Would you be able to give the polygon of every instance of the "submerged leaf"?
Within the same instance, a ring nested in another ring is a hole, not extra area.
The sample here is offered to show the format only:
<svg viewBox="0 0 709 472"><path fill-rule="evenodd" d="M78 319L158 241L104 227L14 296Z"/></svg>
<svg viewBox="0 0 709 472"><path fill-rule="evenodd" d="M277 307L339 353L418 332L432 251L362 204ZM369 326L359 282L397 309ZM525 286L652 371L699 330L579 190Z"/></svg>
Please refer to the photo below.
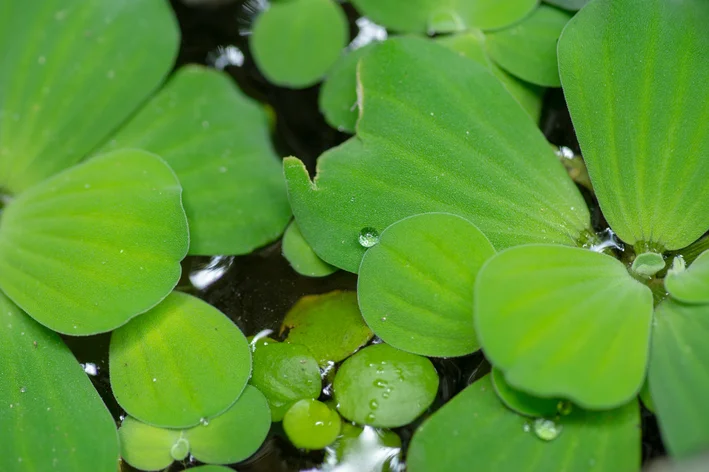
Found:
<svg viewBox="0 0 709 472"><path fill-rule="evenodd" d="M709 151L709 88L705 85L709 72L709 36L705 33L709 20L709 3L704 0L597 0L590 3L569 22L559 42L560 72L565 94L586 164L604 215L615 232L626 243L658 249L679 249L693 242L709 229L709 166L705 164Z"/></svg>
<svg viewBox="0 0 709 472"><path fill-rule="evenodd" d="M675 259L675 262L672 267L668 272L664 280L665 287L672 297L686 303L698 303L700 304L709 303L709 251L705 251L696 259L691 264L688 269L684 267L684 260L680 257Z"/></svg>
<svg viewBox="0 0 709 472"><path fill-rule="evenodd" d="M323 277L333 273L338 269L325 262L317 256L302 235L295 221L293 221L287 228L282 240L282 247L283 255L288 261L293 269L299 274L310 277Z"/></svg>
<svg viewBox="0 0 709 472"><path fill-rule="evenodd" d="M183 436L182 431L173 429L160 428L146 424L128 415L123 421L119 430L119 434L121 446L121 456L124 461L136 468L147 471L157 471L167 468L175 459L171 454L171 450Z"/></svg>
<svg viewBox="0 0 709 472"><path fill-rule="evenodd" d="M622 263L607 255L583 249L549 245L529 245L506 250L493 257L480 271L475 288L475 323L478 336L487 357L504 372L506 380L515 388L542 397L560 396L586 408L605 409L624 404L638 394L645 377L653 306L653 298L650 290L631 276Z"/></svg>
<svg viewBox="0 0 709 472"><path fill-rule="evenodd" d="M179 31L168 2L163 0L119 0L91 2L80 0L64 0L57 2L39 0L3 1L0 10L0 50L2 54L0 65L0 187L16 194L81 160L127 118L162 81L169 71L178 49Z"/></svg>
<svg viewBox="0 0 709 472"><path fill-rule="evenodd" d="M85 335L112 330L156 305L175 287L181 275L180 262L186 254L189 241L187 223L180 199L182 189L170 168L155 155L140 150L120 150L96 157L56 175L24 192L4 209L0 223L0 286L6 294L36 320L55 331L75 335Z"/></svg>
<svg viewBox="0 0 709 472"><path fill-rule="evenodd" d="M70 351L57 335L34 321L15 305L0 292L0 395L2 402L0 411L0 471L44 471L73 472L78 471L115 472L118 458L118 440L113 419L86 375Z"/></svg>
<svg viewBox="0 0 709 472"><path fill-rule="evenodd" d="M554 417L559 413L560 405L565 408L568 403L556 398L544 398L536 397L515 389L509 385L504 378L504 374L498 368L493 368L490 377L495 391L502 402L510 409L522 415L532 417Z"/></svg>
<svg viewBox="0 0 709 472"><path fill-rule="evenodd" d="M359 70L361 115L356 137L322 155L316 180L312 183L303 164L295 158L286 159L284 165L291 204L300 229L317 254L327 262L352 272L357 271L364 249L357 239L361 230L370 226L379 232L396 221L414 214L429 212L447 212L460 215L475 223L498 249L530 242L547 242L574 245L589 225L589 213L581 196L539 130L498 81L481 65L430 41L417 38L400 38L384 42L360 61Z"/></svg>

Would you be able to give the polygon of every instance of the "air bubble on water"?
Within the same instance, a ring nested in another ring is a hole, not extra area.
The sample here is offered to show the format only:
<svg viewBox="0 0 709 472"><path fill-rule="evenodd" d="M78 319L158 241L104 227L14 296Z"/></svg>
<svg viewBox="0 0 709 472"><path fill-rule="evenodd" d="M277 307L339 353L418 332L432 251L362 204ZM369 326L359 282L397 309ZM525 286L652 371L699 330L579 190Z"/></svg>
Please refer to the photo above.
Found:
<svg viewBox="0 0 709 472"><path fill-rule="evenodd" d="M358 238L359 244L363 247L370 248L376 245L379 241L379 234L375 228L370 227L366 227L361 229Z"/></svg>
<svg viewBox="0 0 709 472"><path fill-rule="evenodd" d="M26 387L21 387L20 390L21 393L25 393L26 391Z"/></svg>
<svg viewBox="0 0 709 472"><path fill-rule="evenodd" d="M545 441L551 441L555 439L561 434L562 426L556 423L552 420L547 419L543 418L537 418L534 423L534 431L537 436L541 439Z"/></svg>

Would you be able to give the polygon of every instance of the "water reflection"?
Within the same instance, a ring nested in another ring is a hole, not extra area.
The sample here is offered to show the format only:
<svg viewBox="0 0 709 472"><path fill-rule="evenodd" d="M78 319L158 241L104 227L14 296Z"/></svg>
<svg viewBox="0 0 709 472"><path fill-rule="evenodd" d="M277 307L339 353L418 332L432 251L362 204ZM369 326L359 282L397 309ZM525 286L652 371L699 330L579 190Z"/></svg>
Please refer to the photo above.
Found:
<svg viewBox="0 0 709 472"><path fill-rule="evenodd" d="M359 434L353 431L360 428L352 426L349 435L347 429L343 430L344 434L336 443L326 449L325 461L321 467L316 469L310 469L314 472L376 472L383 471L398 472L404 470L404 465L400 458L401 447L399 438L392 432L378 430L370 426L364 426Z"/></svg>
<svg viewBox="0 0 709 472"><path fill-rule="evenodd" d="M222 277L234 262L234 256L213 256L208 262L205 267L192 271L189 275L189 279L193 286L199 290L204 290Z"/></svg>
<svg viewBox="0 0 709 472"><path fill-rule="evenodd" d="M360 48L375 41L382 41L386 40L388 35L386 29L382 26L375 23L365 17L359 17L355 22L359 29L357 36L351 41L348 47L352 50Z"/></svg>
<svg viewBox="0 0 709 472"><path fill-rule="evenodd" d="M215 68L221 70L225 69L228 66L233 66L240 67L244 64L245 56L241 49L234 45L229 45L225 46L218 46L217 50L209 53L207 60L207 62Z"/></svg>

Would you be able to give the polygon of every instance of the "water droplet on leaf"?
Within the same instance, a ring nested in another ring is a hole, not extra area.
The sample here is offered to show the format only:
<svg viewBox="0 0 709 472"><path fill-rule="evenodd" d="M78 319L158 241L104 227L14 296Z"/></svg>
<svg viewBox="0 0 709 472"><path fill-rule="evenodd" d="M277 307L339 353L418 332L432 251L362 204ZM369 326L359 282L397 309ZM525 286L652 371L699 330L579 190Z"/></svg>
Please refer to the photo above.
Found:
<svg viewBox="0 0 709 472"><path fill-rule="evenodd" d="M557 438L561 432L562 426L557 424L552 420L547 419L543 418L537 418L534 423L534 431L537 436L541 439L547 441L551 441Z"/></svg>
<svg viewBox="0 0 709 472"><path fill-rule="evenodd" d="M375 246L379 241L379 233L374 228L370 227L365 227L360 231L358 239L359 243L362 247L369 248Z"/></svg>

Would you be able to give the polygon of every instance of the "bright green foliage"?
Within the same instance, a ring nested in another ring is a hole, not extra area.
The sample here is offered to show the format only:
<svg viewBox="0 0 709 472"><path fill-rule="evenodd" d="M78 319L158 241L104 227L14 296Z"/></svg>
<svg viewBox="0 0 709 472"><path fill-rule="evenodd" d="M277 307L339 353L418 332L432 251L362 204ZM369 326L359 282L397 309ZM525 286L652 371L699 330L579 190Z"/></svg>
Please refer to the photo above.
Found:
<svg viewBox="0 0 709 472"><path fill-rule="evenodd" d="M338 370L333 383L334 394L338 409L344 417L357 423L381 427L398 427L410 423L424 412L432 403L436 395L439 382L436 370L427 358L398 350L386 344L376 344L363 349L345 361Z"/></svg>
<svg viewBox="0 0 709 472"><path fill-rule="evenodd" d="M620 472L637 471L640 467L640 419L638 402L633 401L617 409L601 412L592 412L576 409L570 414L553 420L560 432L553 440L545 441L538 437L530 420L513 412L504 406L494 393L489 375L466 388L421 425L415 434L407 454L407 470L414 472L442 471L451 472L466 472L477 470L496 472L580 471L595 470L606 472Z"/></svg>
<svg viewBox="0 0 709 472"><path fill-rule="evenodd" d="M341 131L354 133L359 112L357 104L356 87L356 69L359 60L370 52L378 43L371 43L361 48L346 52L340 57L330 70L321 87L319 98L319 107L329 125Z"/></svg>
<svg viewBox="0 0 709 472"><path fill-rule="evenodd" d="M429 213L410 217L393 224L382 232L379 243L365 253L359 273L357 294L361 311L369 327L383 340L396 348L422 355L440 357L458 356L471 353L479 349L473 324L473 288L478 271L484 262L496 252L485 236L472 224L459 216L442 213Z"/></svg>
<svg viewBox="0 0 709 472"><path fill-rule="evenodd" d="M267 398L273 421L280 421L292 404L301 399L315 399L319 397L322 385L318 363L305 346L297 344L281 343L272 340L252 343L253 355L253 370L250 383L259 389Z"/></svg>
<svg viewBox="0 0 709 472"><path fill-rule="evenodd" d="M440 33L458 31L470 28L493 29L505 27L520 20L536 7L538 0L353 0L353 3L361 13L374 21L394 30L407 33Z"/></svg>
<svg viewBox="0 0 709 472"><path fill-rule="evenodd" d="M187 223L180 199L181 187L171 169L158 157L140 150L121 150L96 157L56 175L24 192L4 209L0 223L0 289L32 317L55 331L76 335L83 335L108 331L122 325L136 315L153 307L173 289L181 276L180 260L186 255L188 244Z"/></svg>
<svg viewBox="0 0 709 472"><path fill-rule="evenodd" d="M188 66L179 70L161 91L138 112L106 145L104 149L135 147L153 152L164 158L177 175L184 190L183 201L190 228L190 255L245 254L279 237L286 225L290 215L280 163L271 145L266 114L262 107L244 95L226 74L197 66Z"/></svg>
<svg viewBox="0 0 709 472"><path fill-rule="evenodd" d="M547 3L563 8L567 10L576 11L582 8L585 4L589 2L589 0L543 0Z"/></svg>
<svg viewBox="0 0 709 472"><path fill-rule="evenodd" d="M251 352L245 337L225 315L210 305L190 295L174 292L167 299L153 309L113 332L109 352L111 386L118 402L129 414L146 423L164 427L181 428L193 426L223 412L239 397L251 373Z"/></svg>
<svg viewBox="0 0 709 472"><path fill-rule="evenodd" d="M668 292L676 299L686 303L698 303L702 304L709 303L709 251L705 251L696 259L692 263L688 269L685 269L684 261L680 258L675 260L673 264L672 269L668 271L664 281L665 286Z"/></svg>
<svg viewBox="0 0 709 472"><path fill-rule="evenodd" d="M82 470L101 472L115 472L118 455L118 442L113 419L75 358L59 337L30 318L0 292L0 390L2 397L0 418L0 471L46 471L71 472Z"/></svg>
<svg viewBox="0 0 709 472"><path fill-rule="evenodd" d="M121 456L125 462L138 469L148 471L158 471L166 468L175 460L171 454L172 447L183 437L183 431L160 428L143 423L128 415L123 421L118 431L121 445Z"/></svg>
<svg viewBox="0 0 709 472"><path fill-rule="evenodd" d="M480 271L475 288L475 321L477 333L486 355L504 374L510 385L525 392L544 397L562 396L585 408L606 409L626 403L638 394L645 376L654 299L650 290L631 276L622 263L607 255L583 249L549 245L529 245L509 249L494 256Z"/></svg>
<svg viewBox="0 0 709 472"><path fill-rule="evenodd" d="M357 241L361 228L372 227L380 231L396 221L417 213L440 211L459 214L477 225L498 249L529 242L544 242L574 245L589 224L589 213L580 195L539 130L498 81L482 66L430 41L410 37L386 41L361 60L359 70L361 114L356 137L321 156L315 182L310 181L305 167L297 159L287 158L284 165L291 204L300 229L318 255L331 264L353 272L358 268L364 249Z"/></svg>
<svg viewBox="0 0 709 472"><path fill-rule="evenodd" d="M650 277L654 275L665 267L665 261L663 255L653 252L646 252L637 255L631 266L631 271L636 274L642 277Z"/></svg>
<svg viewBox="0 0 709 472"><path fill-rule="evenodd" d="M3 1L0 7L0 111L0 188L17 193L78 162L105 139L162 81L169 71L178 48L178 29L167 1L161 0L120 0L88 3L82 0L68 0L57 3L41 0Z"/></svg>
<svg viewBox="0 0 709 472"><path fill-rule="evenodd" d="M269 81L275 84L295 88L304 88L315 84L325 75L338 58L348 39L348 24L344 13L339 5L333 0L289 0L272 3L267 10L257 17L249 44L256 64Z"/></svg>
<svg viewBox="0 0 709 472"><path fill-rule="evenodd" d="M646 379L640 392L639 393L639 397L643 405L649 410L653 413L655 413L655 405L653 400L651 394L649 387L649 378Z"/></svg>
<svg viewBox="0 0 709 472"><path fill-rule="evenodd" d="M498 64L513 75L532 83L544 86L559 87L560 83L557 59L557 41L564 27L572 15L553 7L542 5L529 16L520 22L508 28L492 32L486 33L486 41L487 49L492 59Z"/></svg>
<svg viewBox="0 0 709 472"><path fill-rule="evenodd" d="M649 386L664 442L672 456L682 458L709 449L709 401L709 346L707 342L709 335L709 305L685 305L670 299L659 305L655 314L655 323L652 340L649 370Z"/></svg>
<svg viewBox="0 0 709 472"><path fill-rule="evenodd" d="M300 344L308 348L321 366L343 360L369 341L373 335L361 316L357 303L357 296L355 292L339 291L334 291L326 294L306 296L300 299L287 313L282 323L281 332L288 330L286 341L290 343Z"/></svg>
<svg viewBox="0 0 709 472"><path fill-rule="evenodd" d="M556 398L541 398L530 395L515 389L508 384L504 378L504 374L498 369L493 367L490 377L495 391L502 402L510 409L524 416L537 417L553 417L559 413L560 406L564 407L566 403Z"/></svg>
<svg viewBox="0 0 709 472"><path fill-rule="evenodd" d="M709 72L709 36L705 33L709 20L709 3L704 0L597 0L590 3L572 19L562 35L559 45L560 72L566 98L593 185L605 217L618 236L628 244L647 243L653 249L680 249L698 238L709 229L709 167L705 164L709 151L709 107L709 88L705 85Z"/></svg>
<svg viewBox="0 0 709 472"><path fill-rule="evenodd" d="M322 449L335 441L341 430L341 420L339 415L325 404L319 401L311 399L305 399L297 402L287 411L283 419L283 427L291 443L297 447L310 450L315 449Z"/></svg>
<svg viewBox="0 0 709 472"><path fill-rule="evenodd" d="M311 277L323 277L333 273L338 269L325 262L317 256L302 235L295 221L293 221L287 228L282 240L282 249L284 257L288 260L294 270L300 274Z"/></svg>

